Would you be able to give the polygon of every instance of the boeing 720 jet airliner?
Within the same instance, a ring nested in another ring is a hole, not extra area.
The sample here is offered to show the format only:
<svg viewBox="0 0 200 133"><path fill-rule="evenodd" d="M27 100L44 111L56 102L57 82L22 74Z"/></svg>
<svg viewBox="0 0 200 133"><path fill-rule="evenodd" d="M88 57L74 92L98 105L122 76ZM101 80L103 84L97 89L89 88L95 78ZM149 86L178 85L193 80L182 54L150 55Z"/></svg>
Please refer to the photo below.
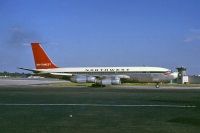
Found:
<svg viewBox="0 0 200 133"><path fill-rule="evenodd" d="M36 69L19 68L21 69L31 71L36 75L42 76L43 77L47 77L65 79L72 81L70 82L83 83L87 83L85 82L93 83L99 85L105 86L106 85L118 85L122 83L123 82L150 82L157 83L157 88L158 86L159 88L158 83L162 82L166 82L171 80L177 78L178 75L177 72L172 73L172 71L168 69L159 67L84 67L66 68L62 68L55 65L51 60L43 49L40 43L32 43L32 48L35 64Z"/></svg>

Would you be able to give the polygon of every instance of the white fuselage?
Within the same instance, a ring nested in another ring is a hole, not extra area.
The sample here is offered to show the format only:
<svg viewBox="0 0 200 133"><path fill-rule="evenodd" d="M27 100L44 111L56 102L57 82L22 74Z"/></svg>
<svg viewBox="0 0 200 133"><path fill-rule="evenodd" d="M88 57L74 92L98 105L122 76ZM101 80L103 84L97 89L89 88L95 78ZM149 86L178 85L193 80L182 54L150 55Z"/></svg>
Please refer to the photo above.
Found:
<svg viewBox="0 0 200 133"><path fill-rule="evenodd" d="M36 69L37 71L50 72L56 72L73 73L106 73L110 74L108 73L114 73L112 72L116 73L125 72L123 73L130 72L142 73L145 72L153 72L157 73L156 72L160 73L171 72L171 70L165 68L159 67L75 67L73 68L61 68L45 69Z"/></svg>
<svg viewBox="0 0 200 133"><path fill-rule="evenodd" d="M118 77L127 79L132 80L144 82L156 82L168 80L177 78L177 75L173 73L171 73L171 70L165 68L159 67L77 67L73 68L62 68L44 69L37 69L38 72L39 70L41 74L44 73L50 73L53 75L60 76L64 76L83 75L92 76L105 77L103 76L110 77Z"/></svg>

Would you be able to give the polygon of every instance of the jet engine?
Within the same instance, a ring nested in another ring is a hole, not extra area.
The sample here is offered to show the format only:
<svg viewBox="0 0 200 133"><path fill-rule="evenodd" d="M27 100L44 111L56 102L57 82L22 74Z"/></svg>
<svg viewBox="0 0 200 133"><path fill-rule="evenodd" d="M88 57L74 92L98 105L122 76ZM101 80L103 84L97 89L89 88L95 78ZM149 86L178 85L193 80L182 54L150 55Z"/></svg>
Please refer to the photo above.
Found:
<svg viewBox="0 0 200 133"><path fill-rule="evenodd" d="M86 76L72 76L70 80L73 82L78 83L86 83Z"/></svg>
<svg viewBox="0 0 200 133"><path fill-rule="evenodd" d="M96 81L96 77L88 76L76 75L78 76L72 76L70 80L73 82L78 83L87 83L85 82L90 83L95 83Z"/></svg>
<svg viewBox="0 0 200 133"><path fill-rule="evenodd" d="M112 78L114 79L110 78L106 78L108 79L104 79L97 81L98 84L103 85L117 85L121 84L120 78Z"/></svg>
<svg viewBox="0 0 200 133"><path fill-rule="evenodd" d="M96 83L96 77L88 76L86 76L86 82L91 83Z"/></svg>

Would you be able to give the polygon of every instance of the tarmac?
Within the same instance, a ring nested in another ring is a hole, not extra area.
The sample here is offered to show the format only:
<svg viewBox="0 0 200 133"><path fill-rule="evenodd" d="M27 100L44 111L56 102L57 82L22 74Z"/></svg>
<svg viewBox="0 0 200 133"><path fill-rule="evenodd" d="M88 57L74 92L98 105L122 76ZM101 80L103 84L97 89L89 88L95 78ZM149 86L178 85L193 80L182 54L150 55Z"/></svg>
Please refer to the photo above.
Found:
<svg viewBox="0 0 200 133"><path fill-rule="evenodd" d="M37 86L39 87L44 86L51 87L49 86L54 85L54 87L59 87L59 83L68 83L71 81L62 80L47 78L32 79L24 78L0 78L0 87L5 86ZM151 86L143 85L145 86L140 85L132 86L120 85L117 85L113 86L109 86L105 88L109 88L122 89L120 88L126 89L130 89L149 90L160 90L158 89L165 90L185 90L196 89L200 89L200 85L196 86L164 86L166 85L162 86L161 84L160 88L156 88L155 86L149 85ZM81 86L81 84L77 86L72 86L71 87L88 87L86 86ZM61 87L65 87L63 84ZM70 87L70 86L69 84L67 87ZM58 86L55 85L58 84Z"/></svg>
<svg viewBox="0 0 200 133"><path fill-rule="evenodd" d="M96 88L94 87L78 87L52 86L52 84L57 84L67 81L47 79L0 79L0 132L5 133L28 133L26 132L35 133L64 133L68 132L73 133L100 133L104 132L115 133L130 133L134 132L143 133L199 133L200 129L200 89L196 88L180 87L162 87L158 89L152 86L128 86Z"/></svg>
<svg viewBox="0 0 200 133"><path fill-rule="evenodd" d="M69 82L64 80L48 79L36 79L20 78L1 78L0 81L0 86L18 86L33 85L41 85L57 83L64 83Z"/></svg>

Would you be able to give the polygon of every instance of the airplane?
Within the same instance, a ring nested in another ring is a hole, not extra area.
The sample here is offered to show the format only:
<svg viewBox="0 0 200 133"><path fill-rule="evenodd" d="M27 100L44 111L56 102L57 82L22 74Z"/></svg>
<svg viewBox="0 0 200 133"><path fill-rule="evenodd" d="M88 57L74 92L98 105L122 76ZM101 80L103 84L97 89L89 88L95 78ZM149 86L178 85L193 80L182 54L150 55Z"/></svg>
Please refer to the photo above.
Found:
<svg viewBox="0 0 200 133"><path fill-rule="evenodd" d="M36 42L32 43L31 43L35 64L35 69L19 68L20 69L30 71L34 73L34 75L45 77L56 78L68 80L72 82L79 83L92 83L95 85L105 86L110 85L119 85L125 82L141 82L156 83L156 87L158 88L160 83L165 82L169 82L169 81L177 78L178 77L178 73L177 72L173 72L169 69L160 67L149 67L145 66L139 67L74 67L68 68L58 67L58 66L54 64L42 47L40 43Z"/></svg>

